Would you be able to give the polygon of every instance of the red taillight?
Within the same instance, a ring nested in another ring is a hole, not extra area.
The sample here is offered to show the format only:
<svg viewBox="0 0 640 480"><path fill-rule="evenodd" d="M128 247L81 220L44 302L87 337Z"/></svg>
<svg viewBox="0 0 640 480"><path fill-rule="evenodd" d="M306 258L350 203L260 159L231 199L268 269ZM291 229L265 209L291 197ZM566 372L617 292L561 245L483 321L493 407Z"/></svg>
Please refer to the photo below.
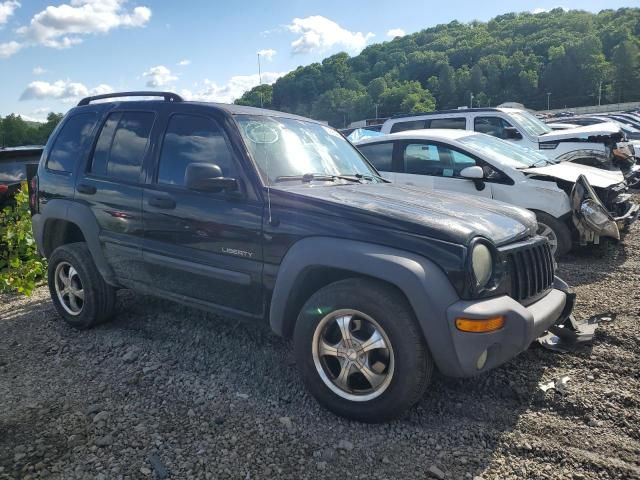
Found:
<svg viewBox="0 0 640 480"><path fill-rule="evenodd" d="M30 209L32 214L36 213L37 209L37 196L38 180L38 176L33 176L30 182L30 190L29 201Z"/></svg>
<svg viewBox="0 0 640 480"><path fill-rule="evenodd" d="M4 184L0 184L0 194L4 194L8 191L9 187L8 186Z"/></svg>

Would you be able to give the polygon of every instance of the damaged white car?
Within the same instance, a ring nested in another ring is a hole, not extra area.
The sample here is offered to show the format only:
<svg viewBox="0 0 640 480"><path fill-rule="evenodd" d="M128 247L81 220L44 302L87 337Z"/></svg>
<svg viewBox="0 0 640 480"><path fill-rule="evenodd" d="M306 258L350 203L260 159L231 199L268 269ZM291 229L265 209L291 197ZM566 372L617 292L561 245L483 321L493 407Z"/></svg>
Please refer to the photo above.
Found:
<svg viewBox="0 0 640 480"><path fill-rule="evenodd" d="M573 244L598 244L603 237L619 239L620 233L639 217L640 206L631 201L627 185L621 172L605 170L575 163L550 161L540 153L491 136L466 130L416 130L370 138L356 143L357 147L378 170L390 181L432 189L451 190L501 201L529 209L536 214L539 226L538 233L547 237L556 257L570 251Z"/></svg>
<svg viewBox="0 0 640 480"><path fill-rule="evenodd" d="M385 121L380 130L384 134L421 129L463 129L487 134L542 153L550 160L571 162L609 170L619 170L625 175L631 175L637 155L620 128L612 123L592 125L555 131L526 110L515 108L471 108L395 116Z"/></svg>

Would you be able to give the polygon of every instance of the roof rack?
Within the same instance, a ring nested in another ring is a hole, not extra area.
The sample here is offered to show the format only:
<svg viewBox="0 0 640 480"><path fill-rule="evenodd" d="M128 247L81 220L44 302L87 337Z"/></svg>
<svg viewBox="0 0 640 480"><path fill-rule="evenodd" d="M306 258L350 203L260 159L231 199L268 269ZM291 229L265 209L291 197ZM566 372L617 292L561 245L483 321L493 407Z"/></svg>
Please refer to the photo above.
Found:
<svg viewBox="0 0 640 480"><path fill-rule="evenodd" d="M82 106L87 105L94 101L111 98L132 97L163 97L166 102L182 102L183 98L178 94L170 92L146 91L134 91L132 92L119 92L97 95L84 98L79 101L78 106Z"/></svg>
<svg viewBox="0 0 640 480"><path fill-rule="evenodd" d="M499 108L489 107L484 107L480 108L476 107L477 108L463 108L455 109L439 110L428 112L415 113L403 114L397 114L389 118L399 118L423 116L454 113L477 112L486 112L497 111Z"/></svg>

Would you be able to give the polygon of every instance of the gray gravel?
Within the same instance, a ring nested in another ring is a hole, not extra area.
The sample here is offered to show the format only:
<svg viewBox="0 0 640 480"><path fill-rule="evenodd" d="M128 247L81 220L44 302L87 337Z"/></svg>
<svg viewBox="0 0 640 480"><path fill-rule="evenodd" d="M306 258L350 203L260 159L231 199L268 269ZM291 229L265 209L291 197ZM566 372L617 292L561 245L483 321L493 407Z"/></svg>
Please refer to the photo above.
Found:
<svg viewBox="0 0 640 480"><path fill-rule="evenodd" d="M267 479L336 478L535 479L575 479L640 478L640 235L638 224L617 248L579 251L560 263L560 273L578 292L577 316L581 318L604 313L614 314L616 320L600 325L593 344L564 356L535 346L502 368L473 379L455 380L437 376L424 399L401 420L385 425L365 425L343 420L321 409L304 390L296 372L290 345L262 326L236 322L147 297L120 291L116 320L90 331L77 332L57 318L45 288L39 288L31 298L0 295L0 478L125 479L163 478ZM570 378L567 393L541 392L536 385L567 374Z"/></svg>

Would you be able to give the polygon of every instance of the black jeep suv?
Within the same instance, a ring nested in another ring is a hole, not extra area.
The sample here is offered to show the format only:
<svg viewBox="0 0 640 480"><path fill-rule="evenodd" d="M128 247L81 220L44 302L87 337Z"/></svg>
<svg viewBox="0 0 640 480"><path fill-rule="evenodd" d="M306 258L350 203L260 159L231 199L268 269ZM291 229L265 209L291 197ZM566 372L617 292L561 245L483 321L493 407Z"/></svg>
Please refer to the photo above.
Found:
<svg viewBox="0 0 640 480"><path fill-rule="evenodd" d="M546 240L537 236L533 213L497 202L443 192L428 192L388 183L340 133L318 122L284 113L241 106L186 102L173 93L129 92L86 98L67 114L46 145L35 181L33 227L40 252L49 259L48 284L57 311L71 325L85 329L108 319L114 310L115 290L124 287L239 318L268 321L275 332L291 339L305 385L320 403L337 414L365 421L384 421L400 414L420 398L428 386L434 366L447 376L471 376L500 365L526 349L549 326L567 319L574 301L565 284L554 276L554 263ZM95 102L95 99L159 95L161 99Z"/></svg>

